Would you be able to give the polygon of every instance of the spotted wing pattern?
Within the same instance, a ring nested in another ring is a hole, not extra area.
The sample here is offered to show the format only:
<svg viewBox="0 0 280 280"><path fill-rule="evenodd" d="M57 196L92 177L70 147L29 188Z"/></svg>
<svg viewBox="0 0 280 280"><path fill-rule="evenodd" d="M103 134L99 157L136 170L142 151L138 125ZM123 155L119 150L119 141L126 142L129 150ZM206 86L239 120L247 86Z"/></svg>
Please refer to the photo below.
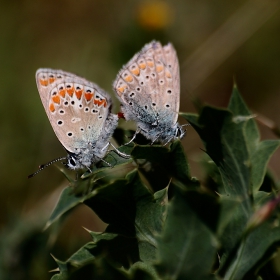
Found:
<svg viewBox="0 0 280 280"><path fill-rule="evenodd" d="M74 153L79 150L88 146L88 142L94 145L100 136L105 125L107 117L110 112L111 100L107 93L95 84L75 75L61 70L43 69L39 69L36 73L36 79L37 85L43 105L56 135L64 147L70 152Z"/></svg>
<svg viewBox="0 0 280 280"><path fill-rule="evenodd" d="M180 97L180 92L179 65L175 49L170 43L163 47L159 42L154 41L142 47L144 48L132 58L120 71L113 85L115 91L122 105L122 109L125 119L136 121L139 131L153 141L157 139L164 141L176 134Z"/></svg>

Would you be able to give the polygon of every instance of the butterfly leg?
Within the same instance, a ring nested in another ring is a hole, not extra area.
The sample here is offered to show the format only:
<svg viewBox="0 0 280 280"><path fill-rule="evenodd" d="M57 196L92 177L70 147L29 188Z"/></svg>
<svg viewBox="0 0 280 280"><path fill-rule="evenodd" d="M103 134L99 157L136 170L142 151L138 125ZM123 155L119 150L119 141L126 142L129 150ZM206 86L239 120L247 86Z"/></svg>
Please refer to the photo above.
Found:
<svg viewBox="0 0 280 280"><path fill-rule="evenodd" d="M116 153L122 157L128 159L130 158L130 156L126 154L119 151L112 143L108 143L108 146L110 144L113 148Z"/></svg>
<svg viewBox="0 0 280 280"><path fill-rule="evenodd" d="M187 131L187 129L186 129L182 131L182 129L180 129L180 134L179 138L182 139L185 135ZM185 124L181 125L181 128L185 126L192 126L189 124Z"/></svg>
<svg viewBox="0 0 280 280"><path fill-rule="evenodd" d="M101 161L105 163L110 167L111 167L112 169L113 165L101 158L100 159Z"/></svg>
<svg viewBox="0 0 280 280"><path fill-rule="evenodd" d="M108 148L106 147L108 147L110 143L109 142L100 150L103 151L106 149Z"/></svg>
<svg viewBox="0 0 280 280"><path fill-rule="evenodd" d="M175 136L171 136L164 145L163 143L163 146L165 146L169 143L171 142L174 137Z"/></svg>
<svg viewBox="0 0 280 280"><path fill-rule="evenodd" d="M153 145L158 139L162 133L160 132L151 143L150 145Z"/></svg>
<svg viewBox="0 0 280 280"><path fill-rule="evenodd" d="M138 128L137 129L134 134L132 138L131 138L129 142L125 143L124 146L128 145L133 142L133 141L136 137L138 133L139 134L141 130L142 129Z"/></svg>

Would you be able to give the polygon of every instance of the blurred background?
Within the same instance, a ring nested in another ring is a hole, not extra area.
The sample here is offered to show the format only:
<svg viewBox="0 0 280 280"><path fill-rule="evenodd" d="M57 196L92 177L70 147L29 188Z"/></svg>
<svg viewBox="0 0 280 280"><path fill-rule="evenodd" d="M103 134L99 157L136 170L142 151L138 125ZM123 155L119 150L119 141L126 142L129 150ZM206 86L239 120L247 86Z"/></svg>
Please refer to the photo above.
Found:
<svg viewBox="0 0 280 280"><path fill-rule="evenodd" d="M109 92L114 100L114 112L118 111L119 106L112 89L112 84L120 68L147 43L153 39L159 40L164 44L172 42L177 51L180 63L181 79L181 102L180 111L185 112L196 112L191 100L198 98L204 102L216 106L227 106L234 79L245 101L253 112L267 117L280 126L279 108L280 102L280 2L275 0L224 1L220 0L160 0L140 1L91 0L7 1L1 0L0 5L0 83L2 89L0 93L1 132L0 143L0 172L1 176L0 199L0 279L49 279L52 275L47 271L57 267L50 254L63 260L91 239L81 226L97 231L102 231L104 226L93 213L84 206L78 207L57 226L58 238L42 230L62 190L68 184L62 174L55 166L49 167L32 179L27 179L27 175L36 171L39 165L66 154L56 137L48 120L40 100L35 81L35 72L38 68L46 67L73 72L94 82ZM189 126L187 136L182 141L191 166L192 176L201 177L201 171L198 166L202 146L194 130ZM279 150L271 159L270 167L278 179L280 170L279 161ZM268 127L260 126L263 139L275 137ZM119 125L126 129L127 125L123 120Z"/></svg>

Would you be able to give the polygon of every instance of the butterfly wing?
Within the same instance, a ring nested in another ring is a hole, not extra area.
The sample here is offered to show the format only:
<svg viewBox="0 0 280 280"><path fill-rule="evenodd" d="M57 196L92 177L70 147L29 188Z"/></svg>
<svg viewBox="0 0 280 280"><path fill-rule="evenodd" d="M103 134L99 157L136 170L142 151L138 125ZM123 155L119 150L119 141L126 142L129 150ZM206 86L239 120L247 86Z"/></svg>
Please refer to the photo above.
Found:
<svg viewBox="0 0 280 280"><path fill-rule="evenodd" d="M36 73L36 80L39 93L44 107L55 133L62 144L68 151L74 153L81 148L87 147L89 143L95 144L101 134L109 113L110 114L111 100L107 93L95 84L73 74L59 70L47 69L39 69Z"/></svg>
<svg viewBox="0 0 280 280"><path fill-rule="evenodd" d="M162 133L170 128L175 126L178 118L180 91L179 66L178 59L174 47L170 44L163 46L158 42L153 41L143 47L143 49L132 58L120 71L113 85L115 91L121 103L124 116L127 120L134 120L143 131L155 131L152 135L147 134L146 136L151 139L155 138L158 133Z"/></svg>

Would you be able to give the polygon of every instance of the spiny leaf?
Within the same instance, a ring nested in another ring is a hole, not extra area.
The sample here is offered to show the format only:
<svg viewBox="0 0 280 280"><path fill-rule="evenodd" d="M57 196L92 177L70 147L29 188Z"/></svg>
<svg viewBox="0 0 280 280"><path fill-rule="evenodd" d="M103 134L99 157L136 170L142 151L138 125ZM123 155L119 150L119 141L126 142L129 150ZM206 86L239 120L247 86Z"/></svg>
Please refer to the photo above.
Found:
<svg viewBox="0 0 280 280"><path fill-rule="evenodd" d="M158 263L156 267L161 279L214 279L214 276L211 276L211 270L215 257L217 242L213 234L208 227L204 225L190 206L186 198L187 196L178 191L168 207L168 213L164 229L162 236L158 238Z"/></svg>

